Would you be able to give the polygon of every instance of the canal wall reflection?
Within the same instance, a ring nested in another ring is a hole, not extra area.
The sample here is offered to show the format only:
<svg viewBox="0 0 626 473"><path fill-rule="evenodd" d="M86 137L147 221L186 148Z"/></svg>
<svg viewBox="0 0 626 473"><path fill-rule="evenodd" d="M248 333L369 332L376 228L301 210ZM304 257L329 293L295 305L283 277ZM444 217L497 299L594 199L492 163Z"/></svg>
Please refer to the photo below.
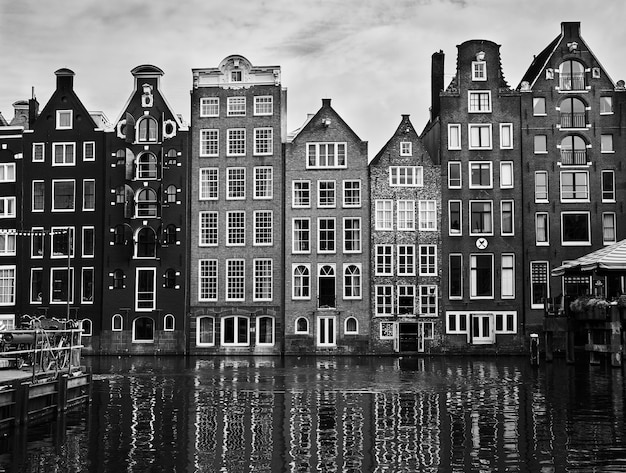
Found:
<svg viewBox="0 0 626 473"><path fill-rule="evenodd" d="M347 472L560 471L626 471L626 452L623 372L609 367L570 366L559 360L535 369L523 358L489 358L480 360L464 358L293 358L90 358L94 375L94 396L82 423L76 422L66 434L37 440L39 447L27 438L20 449L3 444L0 462L17 459L24 468L16 471L41 471L42 464L52 467L63 462L67 471L258 472ZM72 461L88 466L72 470ZM46 442L59 443L46 450Z"/></svg>

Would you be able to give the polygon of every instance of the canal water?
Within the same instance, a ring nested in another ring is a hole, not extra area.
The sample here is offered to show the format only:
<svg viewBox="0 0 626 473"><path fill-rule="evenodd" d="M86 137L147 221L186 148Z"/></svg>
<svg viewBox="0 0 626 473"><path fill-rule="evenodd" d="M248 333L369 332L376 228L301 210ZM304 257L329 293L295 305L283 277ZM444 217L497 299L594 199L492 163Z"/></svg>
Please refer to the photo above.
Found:
<svg viewBox="0 0 626 473"><path fill-rule="evenodd" d="M623 371L606 365L567 365L562 359L533 368L525 357L495 358L439 357L432 358L320 357L261 358L104 357L86 359L94 374L92 403L43 426L17 430L0 440L0 472L391 472L626 472L626 391Z"/></svg>

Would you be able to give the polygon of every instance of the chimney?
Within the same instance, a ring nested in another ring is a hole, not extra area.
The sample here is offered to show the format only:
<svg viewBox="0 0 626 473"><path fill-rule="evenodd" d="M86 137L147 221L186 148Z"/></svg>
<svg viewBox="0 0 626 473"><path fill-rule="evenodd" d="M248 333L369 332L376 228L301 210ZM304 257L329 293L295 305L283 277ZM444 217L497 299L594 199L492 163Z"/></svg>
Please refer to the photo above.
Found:
<svg viewBox="0 0 626 473"><path fill-rule="evenodd" d="M322 99L322 106L325 107L330 107L331 105L331 99L329 98L324 98L326 99Z"/></svg>
<svg viewBox="0 0 626 473"><path fill-rule="evenodd" d="M69 69L63 68L54 72L57 77L57 90L65 90L69 91L73 90L73 82L74 72Z"/></svg>
<svg viewBox="0 0 626 473"><path fill-rule="evenodd" d="M431 101L430 120L433 121L440 115L440 94L444 89L444 63L445 55L442 50L432 55L431 64Z"/></svg>
<svg viewBox="0 0 626 473"><path fill-rule="evenodd" d="M580 38L580 22L562 22L561 24L562 34L564 38Z"/></svg>

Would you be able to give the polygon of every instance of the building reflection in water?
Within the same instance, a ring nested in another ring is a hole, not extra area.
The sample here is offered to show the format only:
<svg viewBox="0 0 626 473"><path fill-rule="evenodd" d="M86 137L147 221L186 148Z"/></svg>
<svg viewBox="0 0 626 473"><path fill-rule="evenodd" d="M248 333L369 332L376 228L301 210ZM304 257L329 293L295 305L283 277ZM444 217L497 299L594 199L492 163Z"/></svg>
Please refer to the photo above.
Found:
<svg viewBox="0 0 626 473"><path fill-rule="evenodd" d="M46 471L265 472L323 472L556 471L626 471L623 371L605 367L569 366L559 361L536 370L520 359L370 359L348 358L190 359L125 358L110 360L110 366L94 365L95 378L92 403L85 412L61 417L58 422L30 430L23 429L0 440L0 470L25 472Z"/></svg>

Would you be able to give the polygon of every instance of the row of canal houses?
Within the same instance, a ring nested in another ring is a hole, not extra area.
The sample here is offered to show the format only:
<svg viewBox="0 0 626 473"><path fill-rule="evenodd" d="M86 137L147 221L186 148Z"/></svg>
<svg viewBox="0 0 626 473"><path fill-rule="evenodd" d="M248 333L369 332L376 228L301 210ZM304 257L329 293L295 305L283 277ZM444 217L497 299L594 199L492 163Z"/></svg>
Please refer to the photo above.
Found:
<svg viewBox="0 0 626 473"><path fill-rule="evenodd" d="M0 323L9 329L34 316L81 319L87 353L101 354L281 354L504 353L525 351L530 332L541 332L547 306L558 316L568 297L595 290L589 277L551 277L551 269L624 237L625 172L622 163L626 126L623 116L626 91L623 81L613 82L581 37L579 22L565 22L559 35L536 57L517 87L511 89L503 75L499 45L487 40L470 40L458 46L455 76L444 84L444 52L433 53L430 120L420 132L405 114L390 139L368 163L368 147L324 98L320 109L292 133L286 130L287 95L279 66L255 66L239 54L227 57L216 67L192 69L190 126L169 106L161 88L162 69L148 64L134 68L132 94L114 121L86 109L74 91L74 73L68 69L56 70L56 89L41 111L37 99L15 102L15 118L0 125ZM607 296L624 292L624 280L604 281Z"/></svg>

